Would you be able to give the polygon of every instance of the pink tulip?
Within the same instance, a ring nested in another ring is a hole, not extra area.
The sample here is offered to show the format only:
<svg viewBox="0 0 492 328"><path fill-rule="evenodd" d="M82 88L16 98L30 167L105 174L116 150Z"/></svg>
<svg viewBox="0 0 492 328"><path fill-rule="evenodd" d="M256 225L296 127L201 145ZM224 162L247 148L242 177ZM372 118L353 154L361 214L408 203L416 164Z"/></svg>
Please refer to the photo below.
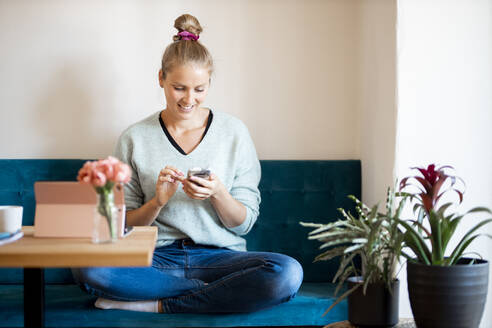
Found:
<svg viewBox="0 0 492 328"><path fill-rule="evenodd" d="M115 182L124 183L128 183L130 180L131 175L131 171L130 167L126 164L120 162L114 166L115 173L114 176L114 180Z"/></svg>
<svg viewBox="0 0 492 328"><path fill-rule="evenodd" d="M77 180L81 182L90 183L92 176L93 163L91 162L86 162L82 168L79 171L78 175Z"/></svg>
<svg viewBox="0 0 492 328"><path fill-rule="evenodd" d="M112 181L114 177L114 164L108 159L104 159L106 160L101 160L97 162L97 166L99 170L105 174L106 179Z"/></svg>
<svg viewBox="0 0 492 328"><path fill-rule="evenodd" d="M92 171L92 178L91 183L95 186L102 187L106 184L107 180L107 179L104 173L97 168Z"/></svg>
<svg viewBox="0 0 492 328"><path fill-rule="evenodd" d="M107 160L108 160L112 165L117 164L121 162L116 158L112 156L108 156Z"/></svg>
<svg viewBox="0 0 492 328"><path fill-rule="evenodd" d="M125 183L130 182L131 170L127 164L123 163L116 158L111 156L107 158L97 161L87 161L79 171L78 173L77 180L84 183L89 183L96 187L104 187L108 182Z"/></svg>

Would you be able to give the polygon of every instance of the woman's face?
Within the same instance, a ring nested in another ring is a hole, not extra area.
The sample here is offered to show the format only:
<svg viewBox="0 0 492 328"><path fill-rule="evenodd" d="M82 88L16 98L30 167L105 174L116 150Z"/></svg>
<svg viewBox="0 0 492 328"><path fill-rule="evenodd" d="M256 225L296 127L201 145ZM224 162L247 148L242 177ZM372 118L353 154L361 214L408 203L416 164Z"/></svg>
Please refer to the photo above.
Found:
<svg viewBox="0 0 492 328"><path fill-rule="evenodd" d="M159 78L160 86L164 89L167 105L167 109L175 115L184 119L192 117L197 113L200 106L204 101L208 92L210 80L210 75L208 69L202 66L189 64L176 67L166 74L165 81L162 76L162 71L159 72Z"/></svg>

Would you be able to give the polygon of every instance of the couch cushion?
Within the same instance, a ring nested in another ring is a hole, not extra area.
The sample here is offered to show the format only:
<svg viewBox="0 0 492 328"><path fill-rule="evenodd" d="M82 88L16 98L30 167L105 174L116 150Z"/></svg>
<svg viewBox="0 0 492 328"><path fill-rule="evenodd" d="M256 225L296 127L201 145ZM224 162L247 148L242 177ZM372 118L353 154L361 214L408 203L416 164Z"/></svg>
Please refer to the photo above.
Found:
<svg viewBox="0 0 492 328"><path fill-rule="evenodd" d="M93 307L95 297L87 295L74 285L50 285L46 287L46 327L185 327L206 327L267 326L285 326L292 325L299 326L322 325L347 319L347 304L345 299L324 317L321 316L324 312L334 301L333 295L334 285L327 283L304 283L297 296L288 302L265 310L246 314L158 314L116 310L100 310ZM23 327L23 287L19 285L0 285L0 310L0 327Z"/></svg>
<svg viewBox="0 0 492 328"><path fill-rule="evenodd" d="M299 221L330 222L340 217L337 208L342 207L348 209L353 208L353 204L346 196L350 193L360 198L361 190L361 168L359 160L335 160L313 161L309 160L283 161L261 160L262 176L259 188L261 192L260 216L250 233L246 235L248 250L267 251L282 253L296 258L304 268L304 282L330 282L338 266L337 261L311 263L318 253L319 242L306 239L310 229L299 226ZM23 225L33 225L35 205L33 186L35 181L66 181L75 180L78 171L86 160L78 159L37 159L33 160L0 160L0 205L24 205ZM73 283L69 269L47 269L45 280L49 283ZM22 283L21 269L0 269L0 283Z"/></svg>
<svg viewBox="0 0 492 328"><path fill-rule="evenodd" d="M319 222L325 223L333 221L340 217L337 208L353 209L353 202L346 196L350 194L360 197L361 191L361 169L359 160L342 160L320 161L299 160L295 161L273 161L265 160L261 162L262 176L259 188L261 192L262 201L260 205L260 215L250 233L246 235L248 250L270 251L289 255L297 259L301 264L304 270L304 282L330 282L338 269L338 260L313 263L314 258L319 252L320 241L306 239L310 229L300 226L298 221Z"/></svg>

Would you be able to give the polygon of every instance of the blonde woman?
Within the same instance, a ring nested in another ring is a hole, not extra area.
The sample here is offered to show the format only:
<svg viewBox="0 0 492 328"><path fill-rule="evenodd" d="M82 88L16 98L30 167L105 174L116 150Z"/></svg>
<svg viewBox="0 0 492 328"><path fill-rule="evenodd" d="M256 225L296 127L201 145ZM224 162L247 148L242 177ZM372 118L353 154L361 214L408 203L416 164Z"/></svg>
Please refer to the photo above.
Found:
<svg viewBox="0 0 492 328"><path fill-rule="evenodd" d="M163 54L158 84L165 90L166 108L129 127L119 138L114 155L130 165L133 171L132 180L124 187L127 210L127 225L134 226L153 225L158 227L158 239L151 267L127 268L86 268L74 270L74 277L84 290L98 297L94 306L105 309L123 309L139 311L173 313L214 313L249 312L273 306L289 300L297 293L303 278L302 266L294 259L282 254L263 252L246 252L246 241L242 236L248 233L256 221L259 212L260 194L258 188L261 171L254 144L245 125L238 119L225 113L201 106L207 95L213 70L212 58L206 48L198 41L202 29L196 17L186 14L177 18L174 27L179 31ZM187 172L197 167L210 169L210 175L188 177Z"/></svg>

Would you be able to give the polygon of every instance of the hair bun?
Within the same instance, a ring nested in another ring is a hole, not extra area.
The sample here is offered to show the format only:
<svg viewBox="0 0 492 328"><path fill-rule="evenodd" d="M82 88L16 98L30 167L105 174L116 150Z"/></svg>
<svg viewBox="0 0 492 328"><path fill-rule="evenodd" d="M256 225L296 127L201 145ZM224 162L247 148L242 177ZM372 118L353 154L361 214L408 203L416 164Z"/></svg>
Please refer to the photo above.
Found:
<svg viewBox="0 0 492 328"><path fill-rule="evenodd" d="M184 14L180 16L175 20L174 27L178 30L178 34L180 32L186 31L194 34L198 37L203 30L198 20L198 19L191 15L187 14ZM175 35L173 38L174 41L180 40L182 38L178 35Z"/></svg>

